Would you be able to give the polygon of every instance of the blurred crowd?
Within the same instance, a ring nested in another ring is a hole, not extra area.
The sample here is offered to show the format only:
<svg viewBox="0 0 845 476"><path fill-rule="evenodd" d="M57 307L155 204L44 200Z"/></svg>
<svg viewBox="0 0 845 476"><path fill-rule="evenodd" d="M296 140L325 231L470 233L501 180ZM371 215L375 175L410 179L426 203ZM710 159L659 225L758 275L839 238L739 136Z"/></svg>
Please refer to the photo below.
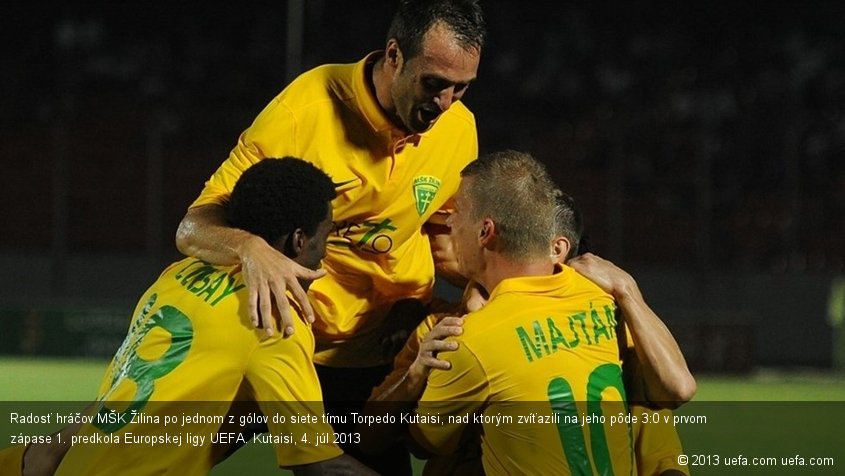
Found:
<svg viewBox="0 0 845 476"><path fill-rule="evenodd" d="M548 164L558 182L583 208L591 247L619 262L666 267L796 273L838 273L845 268L845 37L836 26L836 3L806 7L736 6L724 1L697 6L604 4L572 6L551 2L486 1L490 35L477 82L465 97L478 120L482 152L506 147L528 150ZM0 75L5 94L0 97L0 154L21 163L17 176L6 188L6 203L27 204L4 210L0 249L48 250L56 242L56 218L63 215L69 251L141 251L153 245L170 254L175 226L209 174L221 162L243 128L285 83L286 1L250 10L225 5L163 7L70 7L21 13L20 31L28 36ZM346 2L306 1L302 68L328 62L351 62L380 47L392 9L376 1Z"/></svg>

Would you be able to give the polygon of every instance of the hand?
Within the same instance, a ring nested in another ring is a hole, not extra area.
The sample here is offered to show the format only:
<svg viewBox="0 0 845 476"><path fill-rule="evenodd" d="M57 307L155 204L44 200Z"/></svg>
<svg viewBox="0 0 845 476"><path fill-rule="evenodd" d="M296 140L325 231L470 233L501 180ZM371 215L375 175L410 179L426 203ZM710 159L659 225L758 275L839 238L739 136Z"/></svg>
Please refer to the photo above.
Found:
<svg viewBox="0 0 845 476"><path fill-rule="evenodd" d="M438 352L456 351L459 346L458 342L446 339L453 336L460 336L463 332L462 326L464 321L463 317L445 317L438 322L425 336L421 342L417 357L409 369L409 376L417 381L424 381L432 369L451 370L451 363L438 358Z"/></svg>
<svg viewBox="0 0 845 476"><path fill-rule="evenodd" d="M312 270L298 264L269 245L260 237L254 237L244 242L239 253L244 280L249 290L249 312L252 323L255 327L263 327L268 336L274 335L274 324L271 294L275 301L280 317L283 336L288 336L294 334L294 324L285 290L290 291L303 313L302 318L311 323L315 321L314 313L305 291L299 282L300 279L310 281L325 276L326 270Z"/></svg>
<svg viewBox="0 0 845 476"><path fill-rule="evenodd" d="M638 290L636 283L632 276L611 262L591 253L585 253L567 262L567 264L581 274L599 286L602 290L611 295L618 300L626 295L630 295Z"/></svg>

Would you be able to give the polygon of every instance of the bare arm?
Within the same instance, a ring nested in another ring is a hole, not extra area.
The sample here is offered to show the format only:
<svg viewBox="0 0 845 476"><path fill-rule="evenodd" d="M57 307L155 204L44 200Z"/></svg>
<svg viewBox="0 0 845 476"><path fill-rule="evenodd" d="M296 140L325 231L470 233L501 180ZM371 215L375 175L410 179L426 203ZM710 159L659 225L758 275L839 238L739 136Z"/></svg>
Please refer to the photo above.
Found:
<svg viewBox="0 0 845 476"><path fill-rule="evenodd" d="M314 322L314 312L298 279L313 280L325 275L325 270L312 271L292 261L261 238L243 230L230 227L226 222L223 206L217 205L204 205L189 209L179 225L176 238L177 248L183 253L217 265L230 265L241 264L243 277L249 290L249 308L253 326L262 326L269 335L273 335L272 301L271 296L275 299L285 336L294 333L293 322L285 292L289 289L308 322Z"/></svg>
<svg viewBox="0 0 845 476"><path fill-rule="evenodd" d="M447 337L461 335L463 319L458 317L445 317L427 333L419 345L415 360L405 369L396 367L386 382L376 389L367 402L362 413L368 415L383 415L387 413L397 415L414 409L425 388L427 378L433 368L449 370L452 365L448 362L437 358L438 352L452 351L457 349L459 343L452 341L445 341ZM366 454L373 455L377 454L398 438L406 427L396 417L397 424L369 425L359 425L355 430L361 434L360 449ZM410 340L402 352L407 352L412 344ZM409 339L415 339L414 335Z"/></svg>
<svg viewBox="0 0 845 476"><path fill-rule="evenodd" d="M635 345L635 351L643 376L645 396L650 402L663 407L674 408L691 399L696 392L696 382L688 368L680 348L668 328L645 302L635 280L627 273L610 262L590 253L587 253L572 260L568 264L614 297L622 313Z"/></svg>
<svg viewBox="0 0 845 476"><path fill-rule="evenodd" d="M312 476L335 475L378 475L378 474L349 455L342 455L325 461L292 467L288 468L297 476Z"/></svg>

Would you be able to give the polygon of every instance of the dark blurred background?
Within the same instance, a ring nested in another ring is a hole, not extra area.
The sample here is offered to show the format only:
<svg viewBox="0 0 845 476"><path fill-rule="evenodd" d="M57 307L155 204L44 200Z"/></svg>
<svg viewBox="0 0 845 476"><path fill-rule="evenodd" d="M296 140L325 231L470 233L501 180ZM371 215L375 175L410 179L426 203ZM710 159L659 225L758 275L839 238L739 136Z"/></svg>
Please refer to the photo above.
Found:
<svg viewBox="0 0 845 476"><path fill-rule="evenodd" d="M478 79L464 98L477 117L482 152L505 148L528 150L548 165L561 187L575 197L584 212L591 249L633 272L648 299L680 339L693 366L700 370L745 372L757 366L842 367L845 340L841 328L845 304L845 38L841 26L845 11L836 1L799 4L731 2L666 3L602 2L585 3L494 1L483 1L490 32ZM5 171L0 219L0 354L109 356L120 342L135 300L166 264L179 256L174 245L175 229L185 210L258 112L297 73L326 62L353 62L381 46L395 5L392 1L291 0L274 2L130 3L6 6L0 77L0 153Z"/></svg>

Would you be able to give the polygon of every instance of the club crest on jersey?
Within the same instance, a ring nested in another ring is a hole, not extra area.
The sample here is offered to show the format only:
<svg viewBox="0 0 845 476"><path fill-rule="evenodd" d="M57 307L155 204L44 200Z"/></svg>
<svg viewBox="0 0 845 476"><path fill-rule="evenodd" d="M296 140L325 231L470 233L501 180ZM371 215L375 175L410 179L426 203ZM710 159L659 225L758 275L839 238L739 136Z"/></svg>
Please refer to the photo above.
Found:
<svg viewBox="0 0 845 476"><path fill-rule="evenodd" d="M413 191L415 199L417 212L421 216L427 211L441 185L440 180L435 177L427 175L415 177L413 183Z"/></svg>

